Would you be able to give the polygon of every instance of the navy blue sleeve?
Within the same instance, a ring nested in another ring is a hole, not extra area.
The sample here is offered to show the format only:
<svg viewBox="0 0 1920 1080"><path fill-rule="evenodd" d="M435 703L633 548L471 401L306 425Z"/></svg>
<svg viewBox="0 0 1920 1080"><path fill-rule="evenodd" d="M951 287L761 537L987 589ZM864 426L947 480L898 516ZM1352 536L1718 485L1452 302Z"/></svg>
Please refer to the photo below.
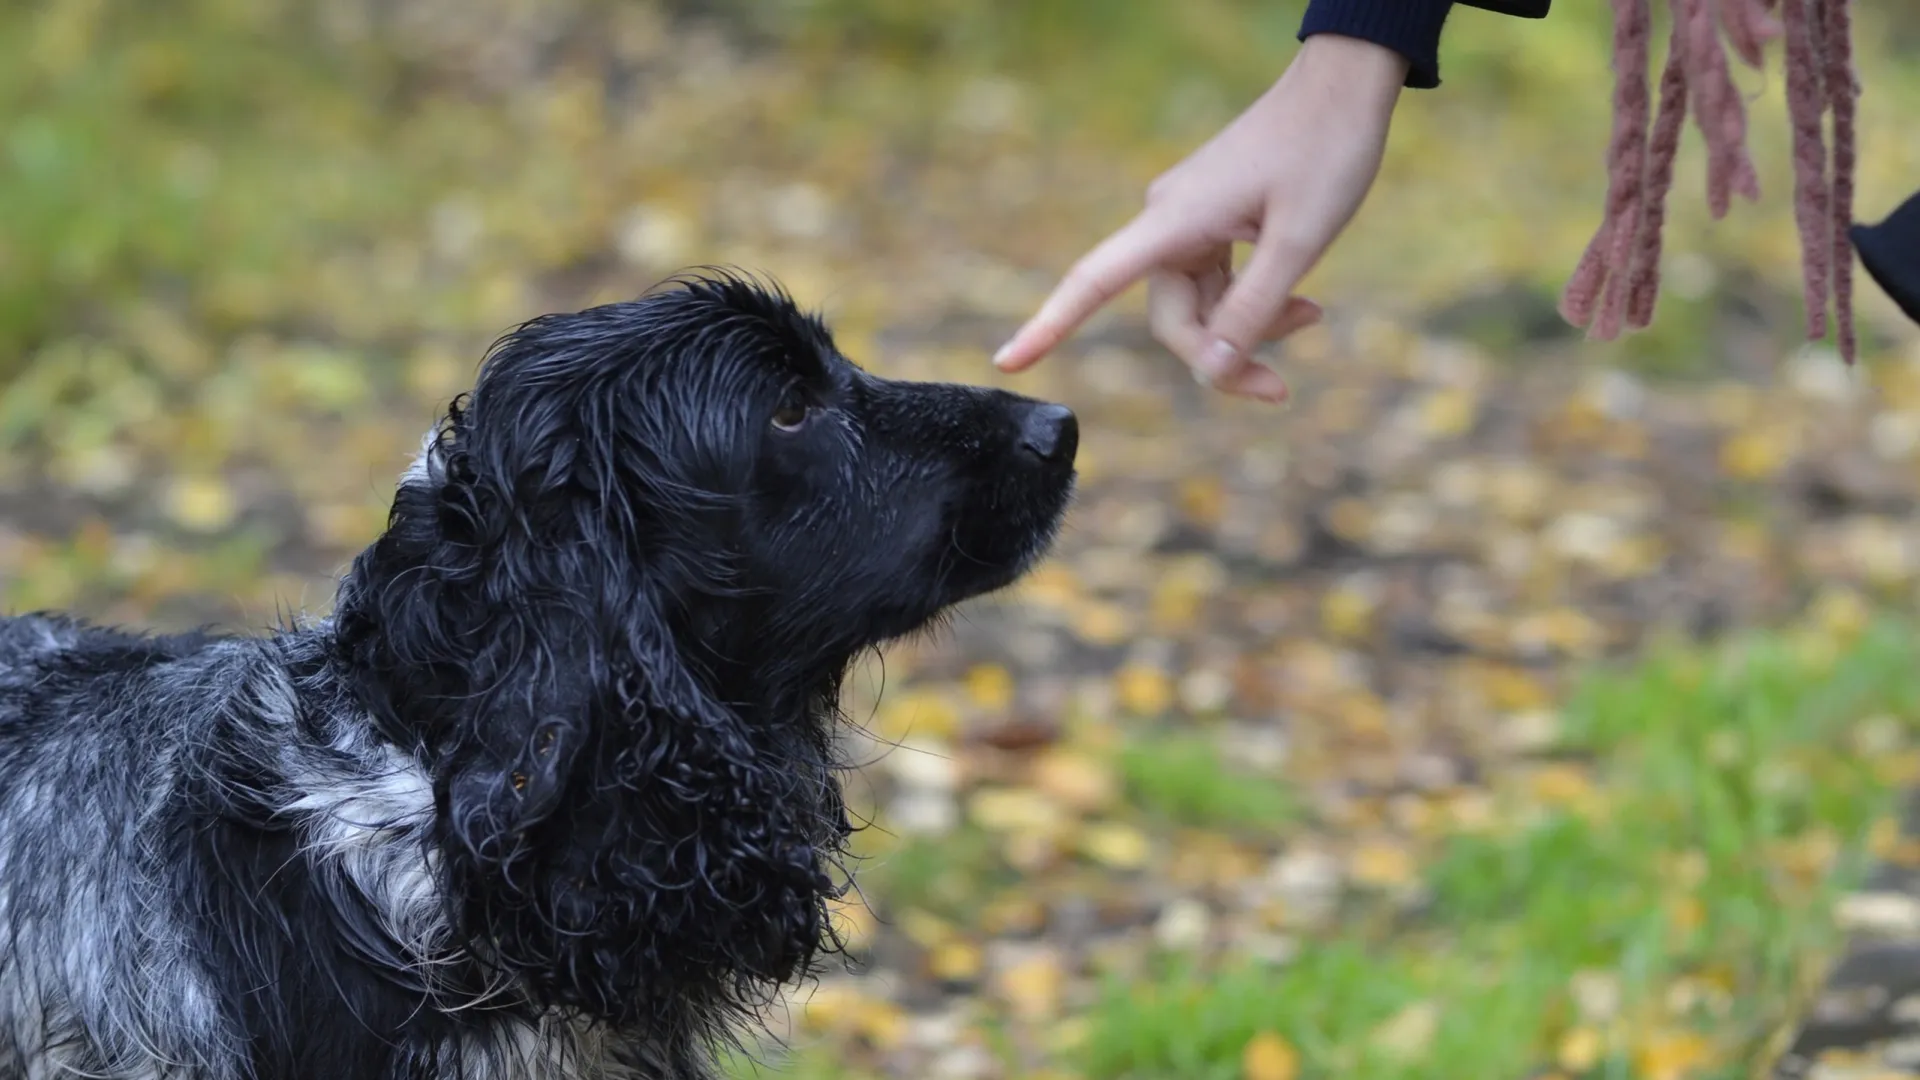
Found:
<svg viewBox="0 0 1920 1080"><path fill-rule="evenodd" d="M1316 34L1331 33L1369 41L1397 52L1409 60L1410 68L1405 85L1410 88L1431 88L1439 85L1438 50L1442 30L1454 0L1310 0L1299 34L1300 41Z"/></svg>

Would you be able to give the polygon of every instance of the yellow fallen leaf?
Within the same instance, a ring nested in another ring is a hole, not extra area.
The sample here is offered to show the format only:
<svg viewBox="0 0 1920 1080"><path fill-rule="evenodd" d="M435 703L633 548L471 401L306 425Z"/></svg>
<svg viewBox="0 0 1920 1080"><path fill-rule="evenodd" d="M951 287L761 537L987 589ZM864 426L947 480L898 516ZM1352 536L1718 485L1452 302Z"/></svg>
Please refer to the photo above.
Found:
<svg viewBox="0 0 1920 1080"><path fill-rule="evenodd" d="M1440 803L1448 825L1455 831L1467 834L1483 833L1495 827L1499 820L1495 800L1486 792L1467 789L1441 797Z"/></svg>
<svg viewBox="0 0 1920 1080"><path fill-rule="evenodd" d="M1569 981L1569 991L1579 1016L1591 1024L1604 1024L1614 1019L1620 1012L1623 995L1621 977L1615 972L1604 969L1585 969L1574 974Z"/></svg>
<svg viewBox="0 0 1920 1080"><path fill-rule="evenodd" d="M908 1032L909 1022L903 1010L892 1002L874 1001L859 1013L855 1034L872 1046L882 1050L890 1050L902 1045Z"/></svg>
<svg viewBox="0 0 1920 1080"><path fill-rule="evenodd" d="M1539 679L1518 668L1504 665L1491 665L1479 670L1482 689L1495 709L1505 712L1520 712L1540 710L1550 706L1553 697Z"/></svg>
<svg viewBox="0 0 1920 1080"><path fill-rule="evenodd" d="M1065 853L1060 830L1048 828L1014 832L1006 835L1002 844L1002 853L1009 866L1022 874L1035 875L1048 871L1060 862Z"/></svg>
<svg viewBox="0 0 1920 1080"><path fill-rule="evenodd" d="M1193 579L1171 574L1155 583L1150 603L1149 614L1155 628L1162 632L1179 632L1193 625L1202 612L1206 594Z"/></svg>
<svg viewBox="0 0 1920 1080"><path fill-rule="evenodd" d="M1844 641L1851 641L1864 631L1871 619L1872 613L1866 601L1854 590L1834 587L1829 587L1821 592L1809 606L1807 616L1808 622L1824 633Z"/></svg>
<svg viewBox="0 0 1920 1080"><path fill-rule="evenodd" d="M1022 936L1037 933L1045 927L1048 914L1046 905L1022 891L1015 890L1001 896L988 905L980 916L979 924L981 931L990 936Z"/></svg>
<svg viewBox="0 0 1920 1080"><path fill-rule="evenodd" d="M1035 568L1014 589L1021 602L1042 607L1069 608L1081 601L1084 591L1072 570L1060 562L1049 562Z"/></svg>
<svg viewBox="0 0 1920 1080"><path fill-rule="evenodd" d="M1712 1045L1700 1034L1689 1031L1658 1032L1643 1041L1636 1054L1637 1074L1649 1080L1682 1080L1702 1070L1713 1062Z"/></svg>
<svg viewBox="0 0 1920 1080"><path fill-rule="evenodd" d="M1747 521L1729 521L1718 524L1717 557L1733 562L1757 563L1765 561L1772 547L1772 535L1764 524Z"/></svg>
<svg viewBox="0 0 1920 1080"><path fill-rule="evenodd" d="M1920 780L1920 749L1907 749L1884 754L1871 759L1870 767L1880 782L1893 785L1905 784Z"/></svg>
<svg viewBox="0 0 1920 1080"><path fill-rule="evenodd" d="M334 547L346 548L358 546L371 540L385 524L386 509L377 509L358 503L319 502L309 506L305 514L309 531L319 543Z"/></svg>
<svg viewBox="0 0 1920 1080"><path fill-rule="evenodd" d="M1224 486L1217 477L1209 474L1184 479L1179 487L1178 502L1181 510L1190 520L1204 528L1212 528L1218 524L1224 512L1226 501Z"/></svg>
<svg viewBox="0 0 1920 1080"><path fill-rule="evenodd" d="M1387 705L1378 695L1364 689L1356 689L1339 696L1335 704L1335 709L1347 734L1357 738L1380 738L1388 735L1390 717Z"/></svg>
<svg viewBox="0 0 1920 1080"><path fill-rule="evenodd" d="M959 730L960 718L958 710L944 694L924 689L891 694L882 699L875 720L876 734L894 742L908 738L938 740L951 738Z"/></svg>
<svg viewBox="0 0 1920 1080"><path fill-rule="evenodd" d="M237 513L237 506L230 487L218 476L180 476L168 491L166 506L169 516L182 527L193 531L206 533L217 532L231 524Z"/></svg>
<svg viewBox="0 0 1920 1080"><path fill-rule="evenodd" d="M925 949L932 949L952 938L956 931L950 922L921 908L913 907L902 912L899 918L899 925L903 933L911 940Z"/></svg>
<svg viewBox="0 0 1920 1080"><path fill-rule="evenodd" d="M1423 1055L1429 1050L1438 1031L1441 1013L1438 1003L1430 1001L1419 1001L1410 1004L1375 1028L1371 1036L1371 1043L1387 1056L1401 1062L1411 1061Z"/></svg>
<svg viewBox="0 0 1920 1080"><path fill-rule="evenodd" d="M437 403L459 391L470 374L469 366L461 356L444 347L423 345L409 357L405 371L410 390L420 399Z"/></svg>
<svg viewBox="0 0 1920 1080"><path fill-rule="evenodd" d="M978 978L983 966L983 958L980 948L962 939L953 939L942 944L931 951L927 961L928 971L936 979L947 982L967 982Z"/></svg>
<svg viewBox="0 0 1920 1080"><path fill-rule="evenodd" d="M997 712L1006 710L1012 703L1014 695L1014 680L1007 668L998 664L979 664L970 669L966 678L967 691L973 702L982 709Z"/></svg>
<svg viewBox="0 0 1920 1080"><path fill-rule="evenodd" d="M1576 1075L1585 1074L1598 1064L1604 1051L1604 1041L1600 1033L1593 1028L1581 1026L1571 1029L1560 1039L1556 1052L1556 1062L1563 1070Z"/></svg>
<svg viewBox="0 0 1920 1080"><path fill-rule="evenodd" d="M1112 805L1119 797L1119 785L1111 769L1103 763L1085 754L1067 750L1054 749L1042 754L1033 764L1031 778L1033 786L1071 810L1082 813L1092 813Z"/></svg>
<svg viewBox="0 0 1920 1080"><path fill-rule="evenodd" d="M969 802L969 815L975 823L990 831L1028 834L1055 832L1063 822L1063 816L1057 803L1038 791L1020 788L983 788L973 794Z"/></svg>
<svg viewBox="0 0 1920 1080"><path fill-rule="evenodd" d="M1766 479L1780 470L1791 457L1792 449L1776 434L1764 428L1740 432L1729 438L1722 446L1719 457L1722 471L1732 478L1753 481Z"/></svg>
<svg viewBox="0 0 1920 1080"><path fill-rule="evenodd" d="M1410 883L1416 878L1416 867L1413 855L1405 845L1391 839L1380 838L1364 841L1355 847L1349 856L1348 874L1357 884L1378 888L1399 887Z"/></svg>
<svg viewBox="0 0 1920 1080"><path fill-rule="evenodd" d="M1668 549L1658 538L1649 536L1634 536L1626 539L1608 551L1601 561L1600 568L1612 578L1623 580L1643 576L1654 570L1667 558Z"/></svg>
<svg viewBox="0 0 1920 1080"><path fill-rule="evenodd" d="M1680 896L1672 899L1668 905L1669 924L1679 933L1688 934L1698 930L1705 922L1705 909L1701 900L1693 896Z"/></svg>
<svg viewBox="0 0 1920 1080"><path fill-rule="evenodd" d="M1367 590L1344 584L1330 589L1324 596L1321 603L1321 623L1328 633L1337 638L1352 640L1364 637L1370 631L1377 599Z"/></svg>
<svg viewBox="0 0 1920 1080"><path fill-rule="evenodd" d="M1882 1062L1878 1051L1836 1047L1820 1051L1810 1075L1821 1080L1911 1080L1913 1072L1888 1068Z"/></svg>
<svg viewBox="0 0 1920 1080"><path fill-rule="evenodd" d="M1920 869L1920 840L1904 837L1885 854L1885 861L1895 866L1905 869Z"/></svg>
<svg viewBox="0 0 1920 1080"><path fill-rule="evenodd" d="M1901 841L1900 825L1897 819L1883 814L1872 822L1868 831L1866 845L1869 852L1877 858L1885 860L1890 857Z"/></svg>
<svg viewBox="0 0 1920 1080"><path fill-rule="evenodd" d="M1462 434L1471 428L1476 416L1478 403L1470 391L1460 388L1449 387L1435 390L1422 401L1420 408L1420 426L1424 433L1435 438L1448 438Z"/></svg>
<svg viewBox="0 0 1920 1080"><path fill-rule="evenodd" d="M1554 476L1545 469L1523 461L1505 461L1489 469L1486 479L1486 494L1498 514L1511 523L1522 523L1535 520L1547 504L1556 484Z"/></svg>
<svg viewBox="0 0 1920 1080"><path fill-rule="evenodd" d="M1084 1046L1091 1032L1091 1023L1086 1017L1071 1017L1061 1019L1052 1025L1047 1040L1050 1049L1059 1054L1071 1054Z"/></svg>
<svg viewBox="0 0 1920 1080"><path fill-rule="evenodd" d="M1349 497L1337 500L1328 509L1326 517L1328 527L1336 536L1353 543L1363 543L1369 534L1374 514L1365 501L1358 498Z"/></svg>
<svg viewBox="0 0 1920 1080"><path fill-rule="evenodd" d="M1000 971L994 980L994 988L998 997L1007 1004L1016 1016L1029 1022L1049 1019L1058 1012L1066 975L1051 950L1042 950Z"/></svg>
<svg viewBox="0 0 1920 1080"><path fill-rule="evenodd" d="M1813 884L1825 878L1840 853L1841 843L1836 833L1829 829L1815 828L1767 846L1767 858L1793 879L1806 884ZM1875 854L1883 859L1889 859L1897 846L1882 840ZM1869 843L1870 849L1878 837L1870 835ZM1872 832L1885 833L1877 828Z"/></svg>
<svg viewBox="0 0 1920 1080"><path fill-rule="evenodd" d="M803 1027L816 1032L833 1030L841 1026L847 1017L856 1007L860 995L853 988L840 984L818 986L800 1004L800 1022Z"/></svg>
<svg viewBox="0 0 1920 1080"><path fill-rule="evenodd" d="M856 897L837 899L829 902L829 921L848 948L857 951L862 950L871 943L877 927L876 919L866 903Z"/></svg>
<svg viewBox="0 0 1920 1080"><path fill-rule="evenodd" d="M1608 417L1602 406L1588 395L1582 394L1567 401L1559 411L1551 429L1552 436L1563 444L1572 444L1593 439L1605 431L1608 423Z"/></svg>
<svg viewBox="0 0 1920 1080"><path fill-rule="evenodd" d="M1163 713L1173 702L1173 686L1168 676L1158 668L1136 664L1123 667L1115 676L1115 689L1120 705L1129 712L1144 716L1151 716Z"/></svg>
<svg viewBox="0 0 1920 1080"><path fill-rule="evenodd" d="M800 1022L806 1029L817 1032L831 1032L864 1039L875 1046L889 1048L898 1045L906 1034L907 1020L898 1006L845 985L821 985L801 1005Z"/></svg>
<svg viewBox="0 0 1920 1080"><path fill-rule="evenodd" d="M1103 601L1081 601L1072 608L1074 633L1089 643L1100 646L1110 646L1122 643L1134 633L1134 619L1127 609L1117 604Z"/></svg>
<svg viewBox="0 0 1920 1080"><path fill-rule="evenodd" d="M1597 651L1604 642L1605 632L1597 622L1574 608L1563 607L1523 617L1513 628L1513 643L1522 649L1545 646L1571 656L1585 656Z"/></svg>
<svg viewBox="0 0 1920 1080"><path fill-rule="evenodd" d="M1547 805L1565 808L1579 808L1589 805L1597 795L1592 779L1583 767L1565 763L1550 763L1537 768L1529 775L1528 786L1534 798Z"/></svg>
<svg viewBox="0 0 1920 1080"><path fill-rule="evenodd" d="M1246 1045L1242 1052L1241 1073L1243 1080L1296 1080L1300 1071L1299 1055L1292 1045L1276 1033L1268 1031L1255 1035Z"/></svg>

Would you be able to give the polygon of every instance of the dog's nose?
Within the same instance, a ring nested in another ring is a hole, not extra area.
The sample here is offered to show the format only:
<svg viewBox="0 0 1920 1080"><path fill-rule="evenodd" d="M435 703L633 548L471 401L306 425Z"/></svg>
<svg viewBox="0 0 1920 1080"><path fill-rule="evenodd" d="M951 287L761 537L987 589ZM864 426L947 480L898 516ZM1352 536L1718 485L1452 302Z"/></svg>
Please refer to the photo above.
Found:
<svg viewBox="0 0 1920 1080"><path fill-rule="evenodd" d="M1020 447L1045 461L1071 461L1077 451L1078 433L1077 418L1071 410L1060 404L1038 404L1028 409L1022 419L1020 431Z"/></svg>

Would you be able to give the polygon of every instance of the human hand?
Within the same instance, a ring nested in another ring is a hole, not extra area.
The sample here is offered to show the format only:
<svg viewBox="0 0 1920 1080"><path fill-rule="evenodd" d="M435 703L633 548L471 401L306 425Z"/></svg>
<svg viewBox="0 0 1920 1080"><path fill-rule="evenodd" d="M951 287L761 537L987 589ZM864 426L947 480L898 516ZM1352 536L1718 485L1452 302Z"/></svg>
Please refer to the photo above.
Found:
<svg viewBox="0 0 1920 1080"><path fill-rule="evenodd" d="M1378 173L1392 112L1409 67L1405 58L1386 48L1353 38L1321 33L1307 39L1282 77L1235 121L1149 186L1145 210L1078 261L1039 310L996 355L995 365L1007 372L1030 368L1104 305L1144 275L1148 280L1150 324L1154 337L1191 367L1199 379L1227 392L1277 403L1289 393L1280 374L1252 360L1254 348L1319 321L1323 312L1314 302L1292 295L1295 286L1349 222ZM1252 254L1237 276L1232 267L1232 244L1252 242Z"/></svg>

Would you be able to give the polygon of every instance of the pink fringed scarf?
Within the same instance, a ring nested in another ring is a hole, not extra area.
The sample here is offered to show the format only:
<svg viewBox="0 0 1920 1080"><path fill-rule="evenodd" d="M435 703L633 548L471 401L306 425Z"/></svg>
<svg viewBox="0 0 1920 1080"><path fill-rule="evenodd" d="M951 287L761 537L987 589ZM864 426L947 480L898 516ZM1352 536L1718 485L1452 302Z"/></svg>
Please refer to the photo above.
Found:
<svg viewBox="0 0 1920 1080"><path fill-rule="evenodd" d="M1560 313L1595 339L1612 340L1624 329L1648 326L1657 296L1666 193L1672 184L1674 160L1689 104L1707 147L1707 196L1715 220L1726 215L1733 192L1755 201L1759 195L1758 178L1746 148L1747 111L1731 75L1722 37L1749 67L1760 68L1764 43L1784 33L1795 181L1795 212L1801 244L1808 339L1824 338L1831 294L1840 353L1851 364L1857 351L1852 309L1852 251L1848 233L1852 218L1856 84L1850 46L1849 0L1670 0L1672 31L1650 137L1649 42L1652 35L1651 0L1614 0L1614 127L1608 151L1609 182L1603 220L1563 293ZM1822 118L1832 112L1831 162Z"/></svg>

